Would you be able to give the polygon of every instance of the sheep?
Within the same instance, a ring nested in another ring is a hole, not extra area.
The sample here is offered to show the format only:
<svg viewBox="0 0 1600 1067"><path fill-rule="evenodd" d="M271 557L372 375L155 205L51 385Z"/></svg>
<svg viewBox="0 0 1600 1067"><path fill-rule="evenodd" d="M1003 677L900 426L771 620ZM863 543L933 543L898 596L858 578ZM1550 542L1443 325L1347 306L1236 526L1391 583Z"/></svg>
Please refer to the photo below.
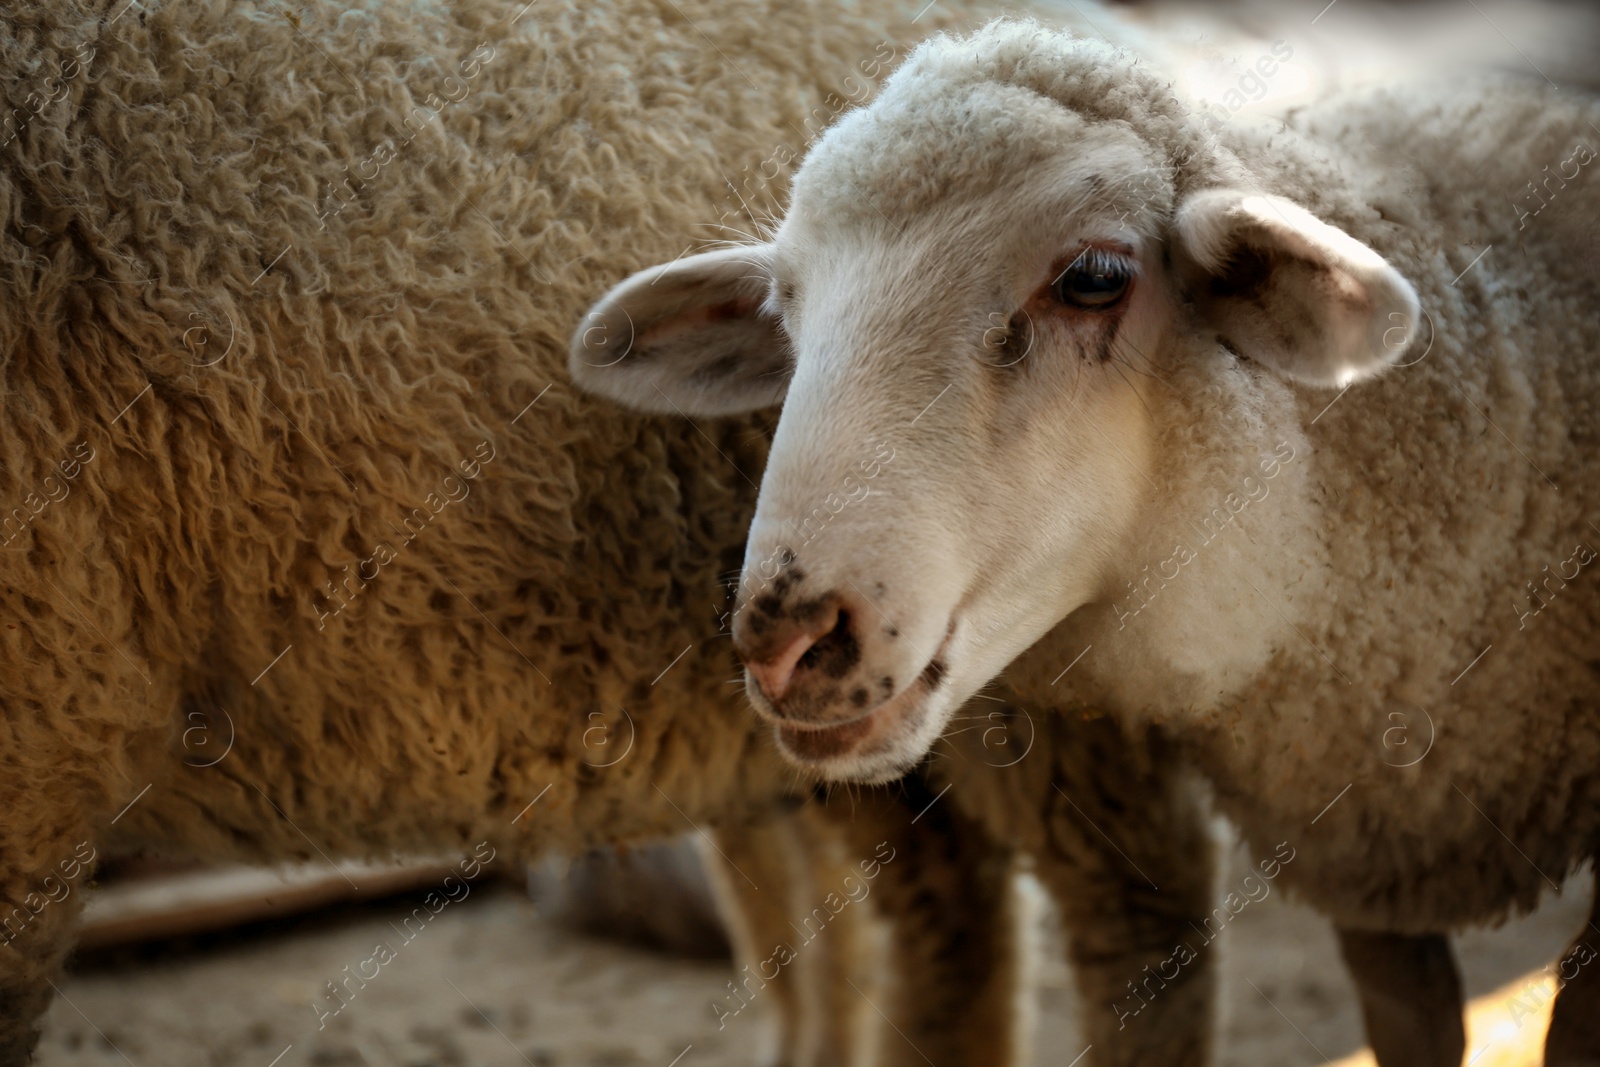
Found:
<svg viewBox="0 0 1600 1067"><path fill-rule="evenodd" d="M655 267L611 290L585 321L630 328L628 358L590 368L575 337L571 366L580 385L638 408L731 413L782 400L731 628L751 699L792 761L834 778L877 782L926 754L962 702L997 677L1021 701L1104 710L1126 724L1163 723L1209 781L1219 804L1281 880L1336 923L1381 1064L1458 1064L1463 1043L1448 932L1525 910L1600 847L1594 717L1595 537L1594 354L1600 350L1600 185L1593 176L1600 112L1594 95L1507 74L1338 94L1266 127L1208 117L1131 54L1020 20L921 45L869 106L844 116L802 162L787 212L768 240ZM1598 978L1578 967L1554 1006L1546 1063L1590 1063L1600 1052ZM864 464L883 448L895 458L872 476Z"/></svg>
<svg viewBox="0 0 1600 1067"><path fill-rule="evenodd" d="M142 850L220 863L463 850L463 873L537 854L757 818L805 789L746 718L721 630L722 576L739 566L773 418L764 414L701 427L624 412L573 390L563 368L566 330L604 287L729 220L745 227L772 160L865 93L915 37L955 16L936 10L916 24L888 2L806 8L621 0L604 5L475 0L451 5L263 8L227 2L5 4L0 66L24 103L8 117L0 160L0 376L0 548L0 1065L26 1062L98 853ZM950 937L990 920L982 907L971 917L938 912ZM756 161L729 176L724 160Z"/></svg>
<svg viewBox="0 0 1600 1067"><path fill-rule="evenodd" d="M439 10L324 7L288 14L215 3L134 6L87 2L7 7L0 60L11 81L49 98L0 152L5 298L0 320L4 533L0 772L0 1064L25 1060L96 849L145 848L216 861L378 855L489 843L505 855L674 832L786 794L791 783L726 686L728 650L716 639L720 573L737 564L765 447L758 420L678 433L574 395L560 370L566 325L613 273L671 253L666 236L717 217L727 190L706 149L759 159L893 31L882 14L843 12L819 33L785 10L731 14L693 4L692 20L642 1L587 15L576 6L469 3ZM720 56L760 26L817 42L814 54L751 56L735 75ZM676 57L654 71L638 71L643 32Z"/></svg>

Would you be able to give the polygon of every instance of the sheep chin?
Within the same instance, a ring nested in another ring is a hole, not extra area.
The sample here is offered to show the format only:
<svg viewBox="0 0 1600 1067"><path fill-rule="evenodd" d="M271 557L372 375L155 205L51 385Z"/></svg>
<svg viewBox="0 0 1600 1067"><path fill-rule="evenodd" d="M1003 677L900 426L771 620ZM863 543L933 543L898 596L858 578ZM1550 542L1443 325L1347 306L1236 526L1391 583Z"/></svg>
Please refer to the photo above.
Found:
<svg viewBox="0 0 1600 1067"><path fill-rule="evenodd" d="M782 722L774 724L774 736L780 753L789 761L825 780L877 785L899 778L912 769L932 746L948 719L951 704L948 689L932 687L923 677L865 715L845 723L818 727Z"/></svg>

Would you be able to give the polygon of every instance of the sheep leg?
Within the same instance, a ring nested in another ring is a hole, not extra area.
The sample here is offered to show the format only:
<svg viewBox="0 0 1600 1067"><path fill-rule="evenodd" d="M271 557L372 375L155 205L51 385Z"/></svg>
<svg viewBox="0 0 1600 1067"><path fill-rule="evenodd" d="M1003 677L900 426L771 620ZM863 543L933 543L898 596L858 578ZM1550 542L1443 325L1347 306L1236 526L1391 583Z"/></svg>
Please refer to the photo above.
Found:
<svg viewBox="0 0 1600 1067"><path fill-rule="evenodd" d="M0 797L0 810L6 813L0 824L0 1067L20 1067L28 1063L39 1036L39 1025L53 995L52 984L59 977L95 852L84 837L76 837L58 825L59 809L43 801L35 794ZM4 793L24 794L20 781Z"/></svg>
<svg viewBox="0 0 1600 1067"><path fill-rule="evenodd" d="M850 899L850 887L860 882L852 840L840 822L840 810L850 807L817 801L804 808L798 823L803 844L803 869L795 882L795 905L784 933L795 954L802 999L802 1050L817 1067L855 1067L874 1062L871 1047L877 1019L856 989L869 989L882 963L882 947L873 930L871 909Z"/></svg>
<svg viewBox="0 0 1600 1067"><path fill-rule="evenodd" d="M852 1051L863 1043L857 1017L828 1010L829 972L847 969L857 945L850 928L828 931L803 956L793 948L799 937L791 924L823 878L817 867L826 863L826 851L813 828L804 827L802 810L774 808L745 821L723 825L715 831L717 850L701 850L734 948L735 977L717 1009L720 1030L739 1025L747 1003L767 1020L768 1031L757 1062L772 1067L819 1067L851 1064Z"/></svg>
<svg viewBox="0 0 1600 1067"><path fill-rule="evenodd" d="M1465 1049L1462 986L1448 939L1445 935L1408 935L1339 929L1338 934L1341 951L1358 991L1368 1039L1380 1067L1459 1067Z"/></svg>
<svg viewBox="0 0 1600 1067"><path fill-rule="evenodd" d="M1106 721L1056 723L1055 770L1043 804L1049 839L1037 856L1037 873L1057 901L1084 1013L1084 1039L1092 1049L1084 1063L1102 1067L1202 1067L1212 1061L1215 1036L1217 953L1204 934L1212 893L1214 846L1198 803L1181 781L1179 760L1155 735L1131 736Z"/></svg>
<svg viewBox="0 0 1600 1067"><path fill-rule="evenodd" d="M8 870L4 876L5 888L0 894L0 916L4 916L4 933L0 935L0 1067L22 1067L29 1062L39 1036L39 1025L52 997L51 982L58 978L69 942L70 923L78 910L70 903L46 906L38 915L32 915L26 902L37 880L25 875L18 877ZM23 916L30 917L24 929L18 922Z"/></svg>
<svg viewBox="0 0 1600 1067"><path fill-rule="evenodd" d="M1600 893L1597 894L1587 926L1558 964L1558 973L1562 984L1557 994L1545 1043L1545 1067L1597 1067L1600 1063L1600 964L1597 960L1597 948L1600 944Z"/></svg>
<svg viewBox="0 0 1600 1067"><path fill-rule="evenodd" d="M1019 1059L1019 1020L1011 854L915 779L891 789L869 790L718 830L718 844L725 854L710 865L737 947L736 990L752 1001L767 998L776 1026L765 1063L801 1067L919 1067L930 1060L944 1067L1002 1067ZM885 919L888 954L884 960L872 919Z"/></svg>
<svg viewBox="0 0 1600 1067"><path fill-rule="evenodd" d="M838 798L825 812L846 830L854 881L848 887L865 901L869 893L875 910L888 922L887 982L880 995L857 978L858 989L843 991L859 1003L870 997L871 1017L889 1020L879 1033L877 1067L925 1067L930 1061L943 1067L1002 1067L1022 1061L1021 960L1014 854L915 775L891 787Z"/></svg>

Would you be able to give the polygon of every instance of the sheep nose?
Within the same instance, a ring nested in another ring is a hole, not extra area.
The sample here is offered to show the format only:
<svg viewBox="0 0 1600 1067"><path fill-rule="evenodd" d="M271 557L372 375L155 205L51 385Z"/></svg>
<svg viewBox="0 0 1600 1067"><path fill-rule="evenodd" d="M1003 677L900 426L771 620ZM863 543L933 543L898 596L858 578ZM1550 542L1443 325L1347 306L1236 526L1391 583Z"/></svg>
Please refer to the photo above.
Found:
<svg viewBox="0 0 1600 1067"><path fill-rule="evenodd" d="M808 605L811 609L801 617L774 620L756 640L748 633L736 635L736 650L762 692L776 708L793 689L801 687L807 674L831 645L849 640L849 615L843 603L835 598Z"/></svg>

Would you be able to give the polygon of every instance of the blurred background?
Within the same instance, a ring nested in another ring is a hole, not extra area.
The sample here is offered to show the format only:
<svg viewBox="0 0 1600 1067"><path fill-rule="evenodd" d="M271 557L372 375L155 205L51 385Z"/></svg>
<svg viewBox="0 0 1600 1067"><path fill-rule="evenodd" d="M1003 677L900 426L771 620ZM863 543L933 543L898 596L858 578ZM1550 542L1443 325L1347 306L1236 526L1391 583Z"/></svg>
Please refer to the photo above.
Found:
<svg viewBox="0 0 1600 1067"><path fill-rule="evenodd" d="M158 1063L168 1067L267 1066L286 1051L315 1066L466 1067L525 1063L543 1067L665 1067L669 1064L750 1067L767 1051L769 1017L759 997L720 1029L712 1004L727 1003L734 965L692 841L683 839L621 853L599 852L571 861L547 861L523 877L485 876L395 954L334 1018L312 1006L333 1004L325 985L372 957L376 943L398 944L397 930L448 872L452 861L380 868L345 865L344 873L373 898L361 899L328 865L275 871L162 870L154 866L114 865L90 905L83 947L50 1012L36 1062L47 1067ZM1358 1006L1327 921L1275 892L1242 910L1221 934L1224 1019L1221 1064L1366 1065ZM1560 956L1589 914L1589 878L1584 873L1529 918L1456 939L1472 1010L1467 1060L1475 1067L1537 1065L1554 984L1542 969ZM1033 909L1037 1031L1033 1063L1066 1065L1082 1050L1075 995L1045 892L1022 878ZM1222 883L1236 882L1249 862L1237 851ZM888 1030L878 1040L904 1040Z"/></svg>

